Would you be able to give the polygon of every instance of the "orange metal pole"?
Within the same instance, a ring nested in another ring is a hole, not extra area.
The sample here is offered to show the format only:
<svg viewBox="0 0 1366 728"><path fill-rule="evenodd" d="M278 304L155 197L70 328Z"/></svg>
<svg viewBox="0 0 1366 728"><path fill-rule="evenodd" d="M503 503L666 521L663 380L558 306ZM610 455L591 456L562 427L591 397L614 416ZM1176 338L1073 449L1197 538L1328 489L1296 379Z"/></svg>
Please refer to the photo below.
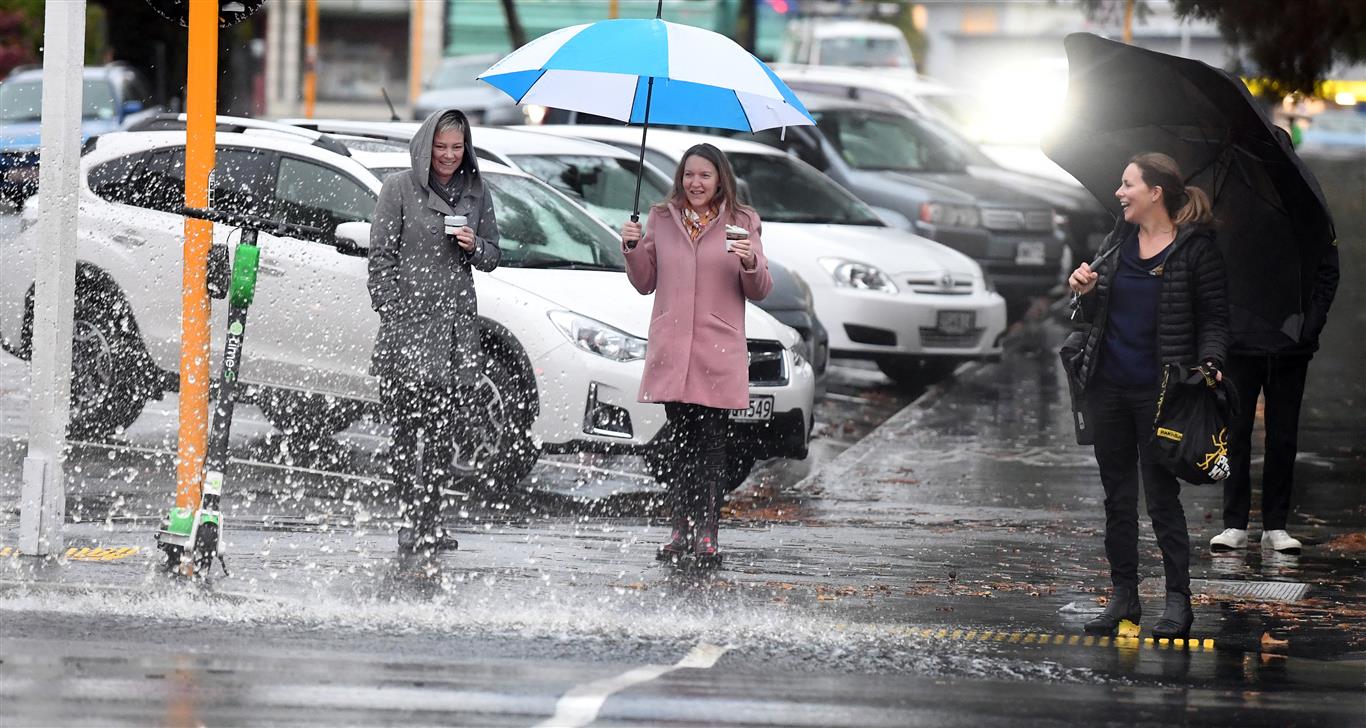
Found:
<svg viewBox="0 0 1366 728"><path fill-rule="evenodd" d="M317 73L318 51L319 21L317 0L306 0L305 61L304 90L305 118L314 118L317 90Z"/></svg>
<svg viewBox="0 0 1366 728"><path fill-rule="evenodd" d="M1135 0L1126 0L1123 22L1122 40L1126 44L1132 44L1133 40L1133 23L1135 8Z"/></svg>
<svg viewBox="0 0 1366 728"><path fill-rule="evenodd" d="M199 504L207 442L209 393L209 338L210 308L206 281L209 251L212 243L212 223L187 217L184 223L185 242L183 250L181 347L176 507L194 509ZM209 175L214 165L215 139L218 20L218 3L208 0L192 0L190 4L188 50L187 95L187 127L185 205L207 208Z"/></svg>
<svg viewBox="0 0 1366 728"><path fill-rule="evenodd" d="M410 7L410 54L409 91L409 104L415 103L421 92L421 85L423 81L423 49L424 0L412 0Z"/></svg>

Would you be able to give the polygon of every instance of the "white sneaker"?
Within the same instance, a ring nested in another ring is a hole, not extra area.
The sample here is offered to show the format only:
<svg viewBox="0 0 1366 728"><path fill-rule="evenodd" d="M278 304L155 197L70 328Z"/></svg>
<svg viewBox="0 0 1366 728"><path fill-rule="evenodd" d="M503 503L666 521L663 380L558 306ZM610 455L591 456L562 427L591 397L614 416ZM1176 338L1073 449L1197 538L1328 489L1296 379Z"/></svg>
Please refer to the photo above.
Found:
<svg viewBox="0 0 1366 728"><path fill-rule="evenodd" d="M1213 551L1225 551L1246 548L1248 541L1247 534L1247 530L1241 529L1227 528L1221 533L1213 537L1210 541L1210 549Z"/></svg>
<svg viewBox="0 0 1366 728"><path fill-rule="evenodd" d="M1262 547L1265 548L1269 546L1277 552L1287 552L1298 553L1301 549L1302 545L1300 541L1289 535L1286 530L1270 530L1263 533L1261 541Z"/></svg>

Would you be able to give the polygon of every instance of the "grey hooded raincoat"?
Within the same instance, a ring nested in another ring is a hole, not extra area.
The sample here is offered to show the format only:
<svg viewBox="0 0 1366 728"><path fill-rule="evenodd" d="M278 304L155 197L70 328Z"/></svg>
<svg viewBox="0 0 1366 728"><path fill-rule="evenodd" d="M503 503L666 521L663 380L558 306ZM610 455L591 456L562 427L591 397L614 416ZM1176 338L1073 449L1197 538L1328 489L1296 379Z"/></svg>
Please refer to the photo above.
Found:
<svg viewBox="0 0 1366 728"><path fill-rule="evenodd" d="M373 306L382 320L372 356L371 373L377 376L461 387L474 384L482 368L476 297L471 269L492 271L502 258L491 192L482 180L466 120L464 157L451 186L458 191L453 206L430 187L432 145L438 120L448 109L430 115L410 142L412 169L386 177L372 222L367 280ZM465 215L476 234L474 252L464 252L444 230L444 215Z"/></svg>

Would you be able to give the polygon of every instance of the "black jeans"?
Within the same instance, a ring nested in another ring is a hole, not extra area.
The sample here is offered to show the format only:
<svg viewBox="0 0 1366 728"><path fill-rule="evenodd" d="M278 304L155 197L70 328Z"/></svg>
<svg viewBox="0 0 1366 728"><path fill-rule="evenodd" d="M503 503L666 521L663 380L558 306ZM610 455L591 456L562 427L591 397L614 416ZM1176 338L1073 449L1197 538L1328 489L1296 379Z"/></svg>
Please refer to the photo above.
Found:
<svg viewBox="0 0 1366 728"><path fill-rule="evenodd" d="M457 407L456 391L448 385L386 379L381 381L382 403L390 417L394 430L390 461L392 475L402 507L403 521L421 534L432 534L441 521L441 490L452 483L455 446Z"/></svg>
<svg viewBox="0 0 1366 728"><path fill-rule="evenodd" d="M665 406L669 429L665 446L665 466L660 478L668 489L674 510L681 508L688 513L697 512L708 506L719 508L719 490L727 461L728 410L687 403L667 402ZM675 518L680 514L675 510Z"/></svg>
<svg viewBox="0 0 1366 728"><path fill-rule="evenodd" d="M1087 393L1095 430L1094 449L1105 494L1106 523L1105 550L1110 565L1112 584L1117 587L1138 588L1138 498L1140 473L1148 511L1162 556L1167 590L1189 595L1190 551L1186 519L1180 499L1180 483L1172 473L1154 462L1150 448L1156 405L1157 387L1126 388L1097 381Z"/></svg>
<svg viewBox="0 0 1366 728"><path fill-rule="evenodd" d="M1231 473L1224 483L1224 507L1223 520L1225 528L1247 529L1251 504L1251 465L1252 433L1259 394L1265 398L1265 452L1262 482L1262 523L1264 531L1286 529L1293 483L1293 470L1298 448L1298 429L1301 405L1311 354L1270 357L1231 356L1223 372L1232 379L1241 408L1231 426L1229 450Z"/></svg>

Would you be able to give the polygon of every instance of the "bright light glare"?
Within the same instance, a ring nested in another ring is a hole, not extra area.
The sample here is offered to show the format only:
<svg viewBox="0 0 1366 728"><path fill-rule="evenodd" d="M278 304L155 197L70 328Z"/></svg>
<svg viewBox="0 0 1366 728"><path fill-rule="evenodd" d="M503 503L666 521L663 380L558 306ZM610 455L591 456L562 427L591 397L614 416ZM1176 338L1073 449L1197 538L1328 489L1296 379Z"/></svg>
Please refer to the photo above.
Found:
<svg viewBox="0 0 1366 728"><path fill-rule="evenodd" d="M1045 134L1061 122L1067 87L1066 64L1059 69L1056 62L1051 60L1022 64L1015 68L999 70L987 76L979 88L977 109L968 123L968 132L974 139L990 144L1024 145L1036 147Z"/></svg>

